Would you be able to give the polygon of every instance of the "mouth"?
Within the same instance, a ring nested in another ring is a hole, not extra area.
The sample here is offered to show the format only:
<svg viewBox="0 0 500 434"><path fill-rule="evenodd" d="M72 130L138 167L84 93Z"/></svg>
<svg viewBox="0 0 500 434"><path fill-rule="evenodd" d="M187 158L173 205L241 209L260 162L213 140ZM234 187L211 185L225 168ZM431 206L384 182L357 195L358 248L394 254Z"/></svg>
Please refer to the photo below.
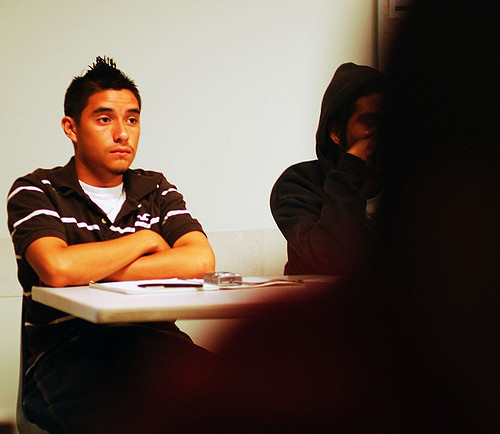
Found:
<svg viewBox="0 0 500 434"><path fill-rule="evenodd" d="M126 157L132 154L132 150L129 148L123 147L119 147L121 148L115 148L110 151L111 154L120 157Z"/></svg>

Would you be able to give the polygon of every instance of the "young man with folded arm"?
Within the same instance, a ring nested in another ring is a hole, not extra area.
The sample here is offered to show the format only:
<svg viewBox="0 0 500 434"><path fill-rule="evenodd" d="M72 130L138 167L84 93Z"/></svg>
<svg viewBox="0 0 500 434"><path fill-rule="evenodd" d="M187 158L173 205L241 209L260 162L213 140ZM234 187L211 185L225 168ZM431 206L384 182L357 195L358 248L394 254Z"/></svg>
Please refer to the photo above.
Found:
<svg viewBox="0 0 500 434"><path fill-rule="evenodd" d="M215 258L200 223L191 216L180 193L161 173L129 168L137 151L140 132L141 99L135 83L119 70L112 59L98 57L83 77L75 77L66 92L62 128L74 147L74 155L66 166L37 170L16 180L8 196L9 227L16 253L19 280L23 288L24 384L23 397L24 411L28 419L50 432L86 432L95 427L97 415L102 419L105 399L115 399L117 391L123 390L124 381L134 382L134 370L148 351L160 351L172 358L182 354L199 354L200 358L209 357L206 351L198 347L172 323L127 324L120 326L94 325L33 301L30 293L32 285L66 286L83 285L100 280L128 280L176 277L193 278L214 270ZM167 364L157 369L169 369Z"/></svg>

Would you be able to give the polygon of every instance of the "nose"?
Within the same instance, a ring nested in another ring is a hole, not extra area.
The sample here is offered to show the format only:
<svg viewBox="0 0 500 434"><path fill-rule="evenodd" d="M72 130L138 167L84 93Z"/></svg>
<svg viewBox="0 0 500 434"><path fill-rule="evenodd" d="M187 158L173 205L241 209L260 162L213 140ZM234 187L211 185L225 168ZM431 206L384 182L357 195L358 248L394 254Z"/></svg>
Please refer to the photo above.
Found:
<svg viewBox="0 0 500 434"><path fill-rule="evenodd" d="M129 136L128 131L126 125L122 122L118 122L115 124L115 128L113 134L113 138L115 142L125 142L128 140Z"/></svg>
<svg viewBox="0 0 500 434"><path fill-rule="evenodd" d="M378 132L380 127L378 123L374 122L365 128L365 136L366 138L371 137L378 134Z"/></svg>
<svg viewBox="0 0 500 434"><path fill-rule="evenodd" d="M378 132L378 128L370 128L365 131L365 137L370 137L374 136Z"/></svg>

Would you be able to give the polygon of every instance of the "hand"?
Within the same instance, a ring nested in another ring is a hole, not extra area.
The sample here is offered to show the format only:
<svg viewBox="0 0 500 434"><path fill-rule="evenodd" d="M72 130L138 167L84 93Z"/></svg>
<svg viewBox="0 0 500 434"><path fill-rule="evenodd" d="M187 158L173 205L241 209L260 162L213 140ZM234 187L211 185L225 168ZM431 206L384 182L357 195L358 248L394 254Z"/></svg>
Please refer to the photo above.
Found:
<svg viewBox="0 0 500 434"><path fill-rule="evenodd" d="M206 272L214 272L215 266L215 257L206 237L202 232L195 231L182 235L173 245L171 249L166 242L163 246L164 250L149 254L145 254L121 269L107 276L105 280L131 280L158 279L174 277L183 278L202 278ZM152 231L143 230L131 235L155 238L155 233L147 233Z"/></svg>
<svg viewBox="0 0 500 434"><path fill-rule="evenodd" d="M161 252L167 250L171 248L162 236L156 232L148 229L137 231L133 236L140 238L142 242L146 243L149 247L145 253L146 254L151 254Z"/></svg>
<svg viewBox="0 0 500 434"><path fill-rule="evenodd" d="M353 144L347 152L358 157L367 162L373 154L376 148L377 144L377 136L372 135Z"/></svg>

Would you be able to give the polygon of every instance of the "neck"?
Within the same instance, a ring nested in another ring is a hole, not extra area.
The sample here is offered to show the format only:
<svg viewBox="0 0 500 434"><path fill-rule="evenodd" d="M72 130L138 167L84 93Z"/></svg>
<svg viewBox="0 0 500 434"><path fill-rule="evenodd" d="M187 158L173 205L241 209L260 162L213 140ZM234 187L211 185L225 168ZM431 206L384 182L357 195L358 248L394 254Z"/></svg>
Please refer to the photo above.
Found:
<svg viewBox="0 0 500 434"><path fill-rule="evenodd" d="M114 187L120 185L123 181L123 174L119 173L112 173L108 172L104 173L97 173L97 172L88 170L85 166L75 163L76 173L79 180L91 186L104 188L109 187Z"/></svg>

